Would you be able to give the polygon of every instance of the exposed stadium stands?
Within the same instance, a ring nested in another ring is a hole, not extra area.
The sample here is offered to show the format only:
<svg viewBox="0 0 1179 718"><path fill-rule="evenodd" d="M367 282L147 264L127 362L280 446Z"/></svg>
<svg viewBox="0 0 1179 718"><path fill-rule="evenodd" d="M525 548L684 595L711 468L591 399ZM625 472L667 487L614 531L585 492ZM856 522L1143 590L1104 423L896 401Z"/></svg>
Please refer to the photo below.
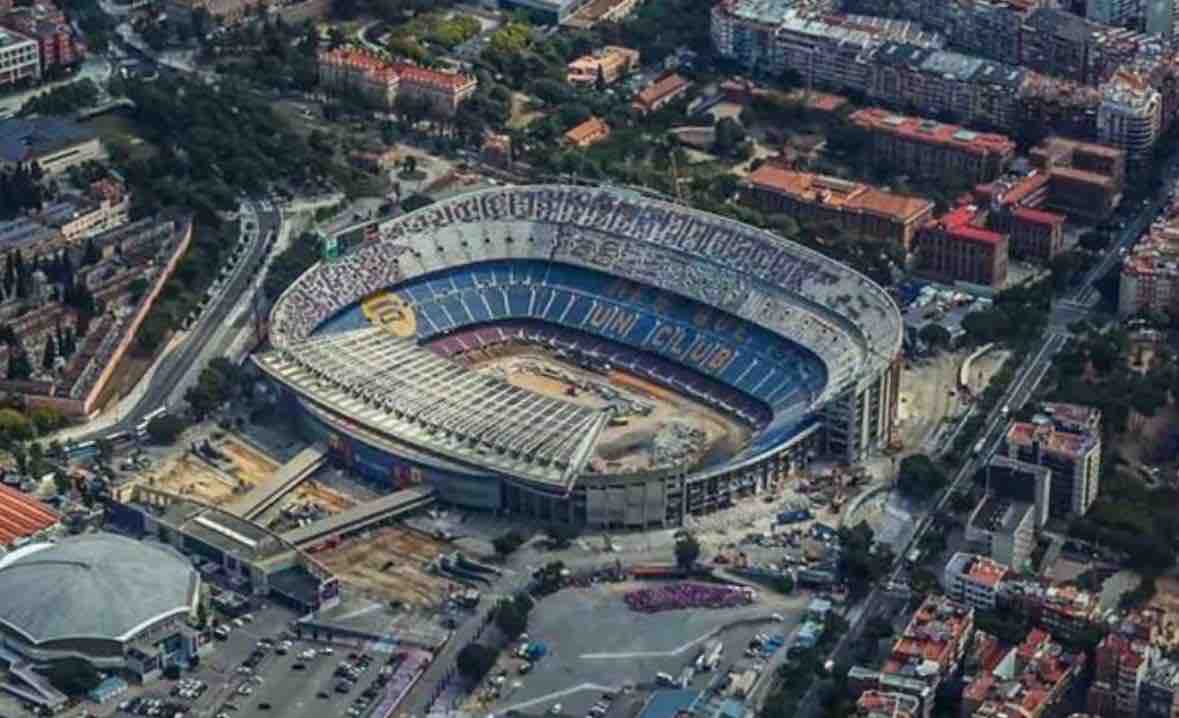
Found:
<svg viewBox="0 0 1179 718"><path fill-rule="evenodd" d="M462 504L517 510L549 519L604 524L667 524L733 500L733 495L757 491L805 446L852 462L888 441L896 400L896 360L902 332L899 311L884 290L848 268L760 229L618 189L544 186L496 189L455 197L379 225L379 238L304 274L281 296L270 317L271 352L257 359L259 366L288 390L312 434L369 473L433 482L442 497ZM749 445L719 466L695 467L627 480L586 475L587 450L572 437L590 437L604 419L597 411L538 396L432 355L422 345L448 356L461 353L467 342L491 342L509 335L553 346L591 362L603 359L704 402L750 425L756 431ZM382 290L392 291L412 318L412 336L398 337L372 327L356 304ZM525 432L531 406L539 407Z"/></svg>

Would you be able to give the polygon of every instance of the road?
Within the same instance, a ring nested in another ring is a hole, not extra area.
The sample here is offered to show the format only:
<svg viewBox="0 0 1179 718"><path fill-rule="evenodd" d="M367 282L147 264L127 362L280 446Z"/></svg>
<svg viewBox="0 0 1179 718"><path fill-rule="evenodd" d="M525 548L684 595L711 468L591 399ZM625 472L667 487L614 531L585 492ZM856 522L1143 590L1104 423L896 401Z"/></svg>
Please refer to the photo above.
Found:
<svg viewBox="0 0 1179 718"><path fill-rule="evenodd" d="M211 298L200 316L189 329L179 344L159 360L145 381L148 385L138 388L131 406L120 406L116 418L104 426L70 437L79 442L104 438L114 433L131 429L149 412L161 406L174 407L209 359L222 354L233 339L230 315L248 299L247 289L253 287L260 266L267 253L266 237L271 232L279 233L282 222L281 212L274 209L267 210L251 201L250 206L258 220L259 230L218 294Z"/></svg>
<svg viewBox="0 0 1179 718"><path fill-rule="evenodd" d="M1028 401L1050 367L1055 356L1068 342L1070 335L1067 327L1078 320L1091 318L1099 296L1095 284L1121 260L1121 250L1130 248L1159 213L1166 200L1165 190L1175 178L1179 165L1176 161L1166 173L1168 180L1126 225L1101 261L1087 273L1080 284L1062 300L1055 302L1044 334L1038 346L1019 368L1011 384L987 417L980 437L982 449L966 461L953 476L949 486L917 526L908 542L896 552L897 559L890 577L871 592L858 608L860 612L849 619L849 629L836 645L830 657L838 664L843 664L849 653L849 649L857 640L866 618L879 612L888 597L885 587L894 586L904 569L904 559L914 547L918 546L924 534L933 524L933 517L942 511L950 497L982 467L996 448L1008 421L1008 408L1013 411ZM800 702L798 716L818 716L819 691L813 686Z"/></svg>
<svg viewBox="0 0 1179 718"><path fill-rule="evenodd" d="M104 54L95 53L88 55L76 72L64 79L57 82L43 84L26 91L3 95L0 99L0 117L6 117L15 114L28 100L45 93L60 86L83 79L89 79L104 90L113 71L113 65Z"/></svg>

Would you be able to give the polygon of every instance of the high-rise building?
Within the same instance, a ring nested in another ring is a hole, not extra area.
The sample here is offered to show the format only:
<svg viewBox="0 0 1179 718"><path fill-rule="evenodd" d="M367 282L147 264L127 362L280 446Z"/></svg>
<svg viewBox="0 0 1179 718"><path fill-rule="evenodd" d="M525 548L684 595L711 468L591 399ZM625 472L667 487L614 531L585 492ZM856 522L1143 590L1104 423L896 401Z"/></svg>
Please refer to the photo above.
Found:
<svg viewBox="0 0 1179 718"><path fill-rule="evenodd" d="M1161 132L1162 116L1162 102L1160 93L1152 86L1144 74L1129 70L1119 70L1102 88L1102 101L1097 113L1097 129L1099 142L1125 151L1128 161L1140 165L1151 159L1154 146Z"/></svg>
<svg viewBox="0 0 1179 718"><path fill-rule="evenodd" d="M1101 464L1101 412L1095 408L1063 403L1044 403L1031 422L1012 422L1008 429L1001 452L1005 456L1025 462L1046 467L1052 472L1049 509L1051 518L1084 516L1097 497Z"/></svg>
<svg viewBox="0 0 1179 718"><path fill-rule="evenodd" d="M1138 0L1086 0L1085 7L1085 15L1088 20L1108 26L1117 27L1128 27L1132 25L1139 15L1139 5Z"/></svg>
<svg viewBox="0 0 1179 718"><path fill-rule="evenodd" d="M1152 35L1158 35L1169 38L1175 34L1177 17L1175 0L1144 0L1144 28L1146 33Z"/></svg>

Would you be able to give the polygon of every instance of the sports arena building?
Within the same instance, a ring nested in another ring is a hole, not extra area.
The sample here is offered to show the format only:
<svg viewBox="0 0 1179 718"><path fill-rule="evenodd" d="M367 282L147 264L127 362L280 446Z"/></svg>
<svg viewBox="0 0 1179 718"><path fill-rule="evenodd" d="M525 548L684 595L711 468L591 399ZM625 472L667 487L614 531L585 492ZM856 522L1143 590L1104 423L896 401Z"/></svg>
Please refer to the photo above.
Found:
<svg viewBox="0 0 1179 718"><path fill-rule="evenodd" d="M770 488L787 470L819 455L853 463L890 442L895 413L903 319L886 290L849 268L764 230L622 189L524 185L465 194L384 222L355 248L306 272L279 298L270 316L271 349L254 360L279 386L305 431L358 471L391 484L428 481L442 499L466 507L517 512L549 521L604 527L670 526Z"/></svg>
<svg viewBox="0 0 1179 718"><path fill-rule="evenodd" d="M9 667L10 677L22 678L22 683L7 682L2 688L39 703L52 703L53 692L30 667L68 658L81 658L103 671L124 671L142 680L158 676L168 665L189 663L208 644L207 636L188 625L196 615L201 595L200 578L189 561L169 547L106 533L93 533L62 539L56 543L30 543L0 558L0 662Z"/></svg>

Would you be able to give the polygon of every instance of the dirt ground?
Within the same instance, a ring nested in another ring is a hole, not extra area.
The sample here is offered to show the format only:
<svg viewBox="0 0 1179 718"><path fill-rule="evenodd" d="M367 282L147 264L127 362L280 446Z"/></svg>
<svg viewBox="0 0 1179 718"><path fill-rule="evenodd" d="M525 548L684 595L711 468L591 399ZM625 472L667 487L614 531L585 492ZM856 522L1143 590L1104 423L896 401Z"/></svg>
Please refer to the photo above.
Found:
<svg viewBox="0 0 1179 718"><path fill-rule="evenodd" d="M180 495L189 496L199 501L215 506L222 506L231 502L271 476L279 467L279 462L258 450L233 437L226 437L212 443L227 460L214 462L207 460L188 452L162 463L153 471L140 480L147 485Z"/></svg>
<svg viewBox="0 0 1179 718"><path fill-rule="evenodd" d="M633 375L615 370L607 376L586 370L555 358L536 348L521 348L498 357L487 358L472 365L479 370L496 375L519 387L595 409L619 404L619 400L609 400L588 387L603 387L616 392L626 407L644 407L648 410L615 414L622 423L604 428L595 448L592 466L600 473L628 473L667 466L669 461L657 459L654 443L657 435L666 433L672 423L698 433L691 450L673 462L688 467L736 453L752 436L749 428L701 404ZM537 368L563 373L570 381L540 372Z"/></svg>
<svg viewBox="0 0 1179 718"><path fill-rule="evenodd" d="M452 550L449 546L417 532L401 527L387 527L368 536L353 540L334 548L316 553L315 558L346 583L377 600L396 600L416 606L430 608L438 606L445 597L447 588L452 582L443 577L430 574L426 565L433 559Z"/></svg>

